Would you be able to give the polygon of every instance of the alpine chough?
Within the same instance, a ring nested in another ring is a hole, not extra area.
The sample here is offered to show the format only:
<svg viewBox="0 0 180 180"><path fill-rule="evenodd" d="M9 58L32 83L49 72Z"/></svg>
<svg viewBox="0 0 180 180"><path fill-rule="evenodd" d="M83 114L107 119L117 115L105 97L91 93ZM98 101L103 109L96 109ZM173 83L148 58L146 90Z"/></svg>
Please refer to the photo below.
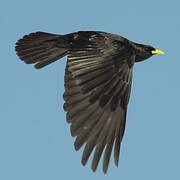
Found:
<svg viewBox="0 0 180 180"><path fill-rule="evenodd" d="M95 149L91 167L95 172L104 149L103 164L103 172L106 174L113 146L114 148L114 161L117 167L118 165L120 150L120 146L125 130L127 109L130 95L132 81L133 67L135 62L143 61L155 54L163 54L163 52L151 46L135 43L121 36L104 32L94 31L80 31L64 35L53 34L42 32L36 32L25 36L17 42L15 47L17 54L21 60L28 64L32 64L35 63L35 68L38 69L42 68L56 61L65 56L67 56L67 61L65 71L64 81L65 91L63 97L65 101L64 105L64 109L67 113L67 122L71 124L70 128L72 137L77 136L74 145L75 149L78 150L85 144L81 162L84 166L86 164L91 153Z"/></svg>

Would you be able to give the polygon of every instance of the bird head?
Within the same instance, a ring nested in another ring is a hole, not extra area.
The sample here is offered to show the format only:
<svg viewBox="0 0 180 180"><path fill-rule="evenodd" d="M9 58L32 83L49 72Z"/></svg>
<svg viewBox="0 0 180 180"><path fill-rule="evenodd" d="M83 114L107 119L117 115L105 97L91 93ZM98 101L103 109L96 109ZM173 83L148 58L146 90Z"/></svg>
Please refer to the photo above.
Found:
<svg viewBox="0 0 180 180"><path fill-rule="evenodd" d="M165 53L160 50L154 48L154 47L147 45L137 44L136 42L136 51L137 49L136 59L135 61L137 62L142 61L149 58L150 57L156 54L163 54Z"/></svg>

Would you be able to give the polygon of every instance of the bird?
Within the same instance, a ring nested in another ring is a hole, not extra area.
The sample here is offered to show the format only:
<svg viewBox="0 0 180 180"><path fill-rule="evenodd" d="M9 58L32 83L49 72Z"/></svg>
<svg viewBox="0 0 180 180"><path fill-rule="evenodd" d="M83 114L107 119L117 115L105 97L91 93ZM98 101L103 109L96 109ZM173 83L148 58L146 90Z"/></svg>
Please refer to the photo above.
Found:
<svg viewBox="0 0 180 180"><path fill-rule="evenodd" d="M64 85L65 91L63 95L64 101L64 105L63 107L66 112L66 119L70 126L71 137L76 137L74 144L75 150L79 150L83 145L84 147L81 162L85 166L93 150L94 150L91 167L92 171L95 172L98 166L101 157L103 156L102 165L102 169L105 175L107 172L112 151L114 148L114 162L117 167L119 163L120 147L125 131L127 112L131 89L134 64L145 60L156 54L165 54L160 50L156 49L150 45L146 45L133 42L122 36L101 31L80 31L62 35L43 32L38 31L25 36L16 42L15 49L19 58L27 64L34 64L35 69L40 69L66 56L67 57L64 80Z"/></svg>

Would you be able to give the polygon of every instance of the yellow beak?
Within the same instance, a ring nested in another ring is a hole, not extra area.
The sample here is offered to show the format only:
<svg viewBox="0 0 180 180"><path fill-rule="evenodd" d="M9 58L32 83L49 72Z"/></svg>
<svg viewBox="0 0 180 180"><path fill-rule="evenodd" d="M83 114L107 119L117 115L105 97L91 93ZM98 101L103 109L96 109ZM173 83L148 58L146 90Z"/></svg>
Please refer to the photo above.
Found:
<svg viewBox="0 0 180 180"><path fill-rule="evenodd" d="M152 54L163 54L165 53L160 50L156 50L158 49L154 50L153 49Z"/></svg>

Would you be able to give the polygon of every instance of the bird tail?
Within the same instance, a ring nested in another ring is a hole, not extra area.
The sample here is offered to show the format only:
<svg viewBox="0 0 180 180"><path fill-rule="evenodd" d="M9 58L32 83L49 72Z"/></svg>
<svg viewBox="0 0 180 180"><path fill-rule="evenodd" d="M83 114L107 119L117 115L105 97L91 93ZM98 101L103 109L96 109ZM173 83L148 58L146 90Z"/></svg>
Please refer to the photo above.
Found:
<svg viewBox="0 0 180 180"><path fill-rule="evenodd" d="M21 39L17 41L15 49L16 49L17 54L21 60L23 60L25 63L30 64L36 63L34 67L38 69L42 68L47 65L54 62L59 59L67 55L68 51L69 50L65 47L66 45L63 39L63 35L59 35L41 32L36 32L25 36Z"/></svg>

